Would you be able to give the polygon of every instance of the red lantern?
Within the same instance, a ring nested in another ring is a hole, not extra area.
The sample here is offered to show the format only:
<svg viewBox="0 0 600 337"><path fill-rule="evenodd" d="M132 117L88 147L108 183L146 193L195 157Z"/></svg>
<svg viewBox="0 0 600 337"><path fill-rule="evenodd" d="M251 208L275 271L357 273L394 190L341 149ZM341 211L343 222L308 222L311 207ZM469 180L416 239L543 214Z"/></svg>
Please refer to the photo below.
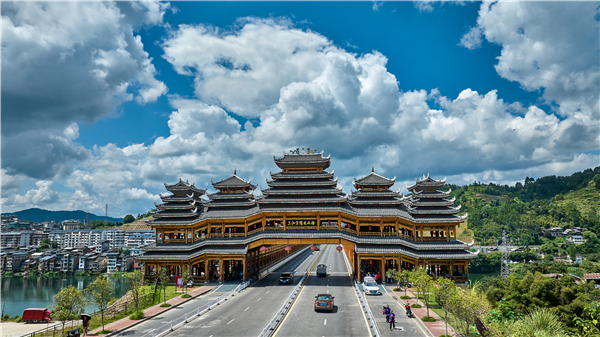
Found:
<svg viewBox="0 0 600 337"><path fill-rule="evenodd" d="M288 252L290 252L292 248L290 246L286 246L285 249L288 254L290 253Z"/></svg>
<svg viewBox="0 0 600 337"><path fill-rule="evenodd" d="M342 246L338 246L337 248L336 246L336 249L340 254L343 249Z"/></svg>
<svg viewBox="0 0 600 337"><path fill-rule="evenodd" d="M313 252L317 250L317 247L314 245L313 244L310 248Z"/></svg>
<svg viewBox="0 0 600 337"><path fill-rule="evenodd" d="M263 245L260 249L260 252L263 253L268 249L264 246Z"/></svg>

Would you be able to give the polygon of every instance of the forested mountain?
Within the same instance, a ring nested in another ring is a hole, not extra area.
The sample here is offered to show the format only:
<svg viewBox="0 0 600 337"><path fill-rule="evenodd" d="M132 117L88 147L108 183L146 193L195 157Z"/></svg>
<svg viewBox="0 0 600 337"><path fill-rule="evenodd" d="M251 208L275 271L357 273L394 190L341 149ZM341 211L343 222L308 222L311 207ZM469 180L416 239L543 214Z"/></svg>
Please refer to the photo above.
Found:
<svg viewBox="0 0 600 337"><path fill-rule="evenodd" d="M65 220L78 220L83 223L87 217L88 213L80 210L74 211L53 211L36 208L31 208L25 210L9 213L3 213L3 215L10 214L16 215L19 219L33 222L54 221L59 222ZM99 220L104 220L104 216L100 216L90 213L90 221ZM107 220L111 222L119 222L124 219L108 217Z"/></svg>
<svg viewBox="0 0 600 337"><path fill-rule="evenodd" d="M549 176L536 179L525 177L525 184L518 183L514 186L474 183L466 186L446 185L452 189L451 196L457 197L457 204L462 204L462 212L468 212L468 226L477 241L501 237L503 228L507 230L507 235L517 243L517 238L521 244L541 244L540 236L543 228L556 227L567 228L584 227L595 233L600 235L600 166L593 169L589 169L564 177Z"/></svg>

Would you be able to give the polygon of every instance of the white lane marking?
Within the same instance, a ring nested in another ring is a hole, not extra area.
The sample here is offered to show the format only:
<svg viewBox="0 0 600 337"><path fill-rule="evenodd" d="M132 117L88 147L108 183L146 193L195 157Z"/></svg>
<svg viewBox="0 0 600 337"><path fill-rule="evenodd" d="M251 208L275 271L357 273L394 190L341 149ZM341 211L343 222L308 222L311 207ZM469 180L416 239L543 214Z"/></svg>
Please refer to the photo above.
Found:
<svg viewBox="0 0 600 337"><path fill-rule="evenodd" d="M234 321L234 319L233 319L227 323L227 325Z"/></svg>
<svg viewBox="0 0 600 337"><path fill-rule="evenodd" d="M329 290L326 292L329 293Z"/></svg>
<svg viewBox="0 0 600 337"><path fill-rule="evenodd" d="M324 325L328 324L327 323L327 319L324 320Z"/></svg>
<svg viewBox="0 0 600 337"><path fill-rule="evenodd" d="M269 293L270 290L266 292L267 293Z"/></svg>
<svg viewBox="0 0 600 337"><path fill-rule="evenodd" d="M250 309L250 307L249 307L244 310L245 311L246 311Z"/></svg>
<svg viewBox="0 0 600 337"><path fill-rule="evenodd" d="M259 301L262 299L260 298L258 299L256 300Z"/></svg>

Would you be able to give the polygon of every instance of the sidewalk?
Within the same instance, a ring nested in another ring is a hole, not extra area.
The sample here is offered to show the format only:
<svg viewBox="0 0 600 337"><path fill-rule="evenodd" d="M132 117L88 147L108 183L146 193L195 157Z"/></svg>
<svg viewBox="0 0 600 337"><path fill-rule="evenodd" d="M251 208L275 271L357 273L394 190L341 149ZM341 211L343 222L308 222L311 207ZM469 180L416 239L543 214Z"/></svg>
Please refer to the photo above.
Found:
<svg viewBox="0 0 600 337"><path fill-rule="evenodd" d="M446 325L444 320L440 317L431 309L429 309L430 317L436 318L436 322L422 322L429 331L436 337L440 336L445 334ZM410 302L412 311L415 315L417 319L421 320L421 318L427 316L427 309L424 304L420 299L418 302L423 308L412 308L412 305L416 303L416 296L409 290L406 295L411 297L410 301L400 299L404 307L406 301ZM399 297L404 296L405 291L393 291L394 286L387 286L388 290L395 293ZM459 336L448 324L448 335L457 337Z"/></svg>
<svg viewBox="0 0 600 337"><path fill-rule="evenodd" d="M172 308L175 306L185 302L210 291L216 286L212 285L205 286L194 288L195 289L188 292L192 297L188 298L182 298L178 296L168 300L166 302L172 306L168 307L160 307L162 302L155 305L144 310L143 311L145 319L139 320L132 320L126 317L114 322L105 325L105 330L109 330L113 332L127 328ZM89 332L87 336L104 336L95 333L102 330L102 326Z"/></svg>

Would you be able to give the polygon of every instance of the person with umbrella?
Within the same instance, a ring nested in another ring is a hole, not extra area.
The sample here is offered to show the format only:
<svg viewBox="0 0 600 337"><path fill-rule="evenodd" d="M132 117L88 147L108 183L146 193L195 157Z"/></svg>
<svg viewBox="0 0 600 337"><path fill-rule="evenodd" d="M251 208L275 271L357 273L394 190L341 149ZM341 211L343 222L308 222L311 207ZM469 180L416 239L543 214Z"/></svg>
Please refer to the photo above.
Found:
<svg viewBox="0 0 600 337"><path fill-rule="evenodd" d="M91 316L87 314L82 314L81 317L84 332L84 336L86 336L88 331L89 323L91 320Z"/></svg>

